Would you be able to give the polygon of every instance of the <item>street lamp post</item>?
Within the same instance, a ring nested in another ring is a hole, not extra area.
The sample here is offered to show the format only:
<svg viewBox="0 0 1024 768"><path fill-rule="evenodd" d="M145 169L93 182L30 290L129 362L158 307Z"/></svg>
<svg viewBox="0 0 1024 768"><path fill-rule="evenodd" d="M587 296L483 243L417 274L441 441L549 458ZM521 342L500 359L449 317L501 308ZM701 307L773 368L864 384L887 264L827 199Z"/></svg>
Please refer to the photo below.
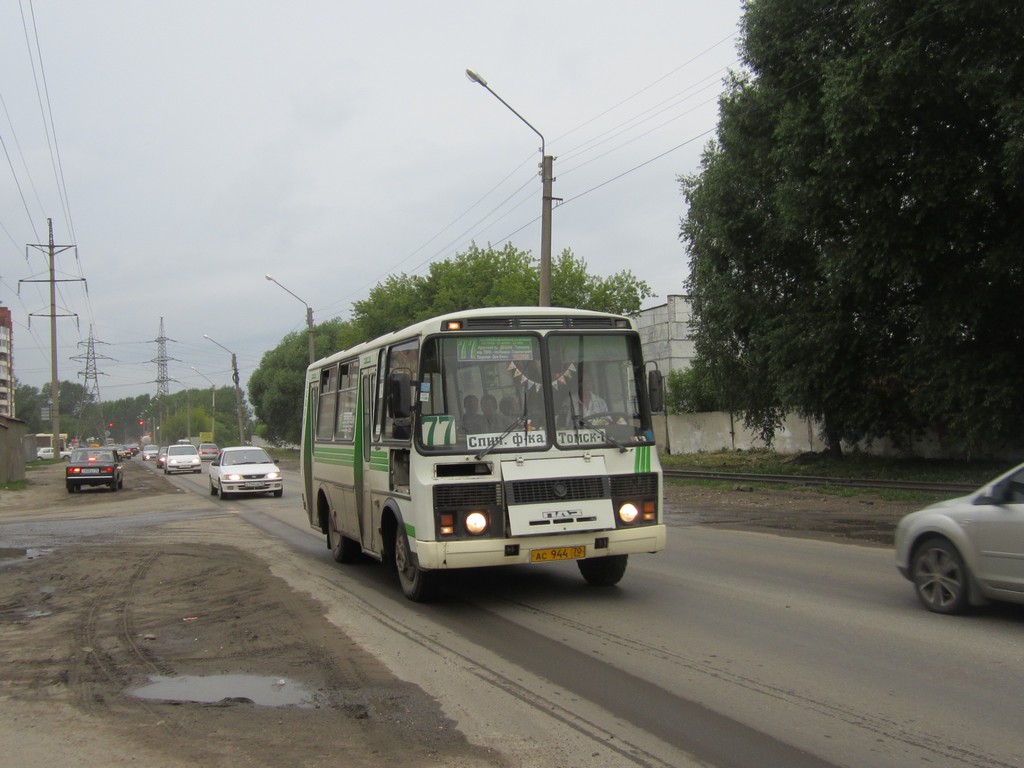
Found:
<svg viewBox="0 0 1024 768"><path fill-rule="evenodd" d="M244 434L244 423L242 407L242 398L240 386L240 380L237 363L236 354L206 334L203 337L228 352L231 356L232 374L235 392L237 415L239 434L239 444L244 445L245 441Z"/></svg>
<svg viewBox="0 0 1024 768"><path fill-rule="evenodd" d="M211 394L212 398L211 409L211 442L215 442L215 423L216 401L216 389L214 384L208 377L193 366L190 366L192 370L208 381L211 386Z"/></svg>
<svg viewBox="0 0 1024 768"><path fill-rule="evenodd" d="M489 87L485 79L470 69L466 69L466 75L469 80L482 86L488 91L535 133L540 137L542 157L541 171L542 183L542 215L540 285L538 305L542 307L551 306L551 217L552 213L553 157L546 153L544 136L517 111Z"/></svg>
<svg viewBox="0 0 1024 768"><path fill-rule="evenodd" d="M306 317L308 346L309 364L315 363L314 331L313 312L311 307L302 299L284 286L269 274L265 274L265 279L274 283L279 287L302 303L306 308Z"/></svg>

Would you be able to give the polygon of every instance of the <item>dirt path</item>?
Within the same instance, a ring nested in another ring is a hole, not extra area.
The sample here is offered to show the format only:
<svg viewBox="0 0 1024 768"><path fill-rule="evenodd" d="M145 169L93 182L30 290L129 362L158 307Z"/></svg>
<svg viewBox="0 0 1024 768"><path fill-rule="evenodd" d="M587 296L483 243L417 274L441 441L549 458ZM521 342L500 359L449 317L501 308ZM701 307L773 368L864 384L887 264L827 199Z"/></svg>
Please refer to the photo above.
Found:
<svg viewBox="0 0 1024 768"><path fill-rule="evenodd" d="M263 537L230 515L143 530L112 542L64 547L36 556L4 545L4 523L126 515L193 504L196 500L135 462L129 462L124 489L114 494L102 488L69 496L64 490L60 464L30 473L31 486L24 492L0 492L0 741L0 766L72 764L78 766L347 766L416 765L433 766L517 766L534 764L469 743L424 691L399 679L325 617L324 605L297 593L273 573L254 542ZM716 525L827 538L844 537L877 544L891 541L891 527L909 505L835 499L815 493L751 493L669 485L666 502L671 526ZM133 697L136 687L167 678L203 679L171 702ZM299 704L282 707L260 706L244 699L283 692L296 696ZM254 695L235 695L237 680L226 681L221 691L216 675L253 675Z"/></svg>

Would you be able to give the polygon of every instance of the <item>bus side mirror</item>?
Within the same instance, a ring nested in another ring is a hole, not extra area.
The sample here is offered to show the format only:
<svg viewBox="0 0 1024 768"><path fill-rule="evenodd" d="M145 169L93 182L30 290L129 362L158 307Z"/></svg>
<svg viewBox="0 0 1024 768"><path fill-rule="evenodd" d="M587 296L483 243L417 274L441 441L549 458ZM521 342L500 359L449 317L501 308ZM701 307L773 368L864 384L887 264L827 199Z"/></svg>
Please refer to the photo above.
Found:
<svg viewBox="0 0 1024 768"><path fill-rule="evenodd" d="M411 378L408 373L400 372L394 372L389 375L388 408L393 419L392 438L406 440L411 437Z"/></svg>
<svg viewBox="0 0 1024 768"><path fill-rule="evenodd" d="M389 410L394 419L408 419L411 415L411 377L406 373L395 372L390 375L389 402Z"/></svg>
<svg viewBox="0 0 1024 768"><path fill-rule="evenodd" d="M652 412L658 413L664 411L664 404L663 381L662 376L659 370L652 370L648 372L648 388Z"/></svg>

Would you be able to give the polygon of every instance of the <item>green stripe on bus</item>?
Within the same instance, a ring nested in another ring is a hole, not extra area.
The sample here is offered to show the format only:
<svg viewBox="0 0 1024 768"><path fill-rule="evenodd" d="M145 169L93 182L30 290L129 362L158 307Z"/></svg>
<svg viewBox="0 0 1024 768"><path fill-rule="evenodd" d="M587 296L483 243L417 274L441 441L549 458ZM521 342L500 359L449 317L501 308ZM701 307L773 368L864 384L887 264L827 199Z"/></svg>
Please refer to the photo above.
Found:
<svg viewBox="0 0 1024 768"><path fill-rule="evenodd" d="M651 472L651 446L638 446L635 452L635 461L634 472L638 474Z"/></svg>
<svg viewBox="0 0 1024 768"><path fill-rule="evenodd" d="M370 455L369 464L370 469L378 471L388 471L389 467L389 458L388 451L373 450Z"/></svg>
<svg viewBox="0 0 1024 768"><path fill-rule="evenodd" d="M327 464L350 467L354 466L355 460L355 452L353 447L318 446L314 450L314 457L315 461Z"/></svg>

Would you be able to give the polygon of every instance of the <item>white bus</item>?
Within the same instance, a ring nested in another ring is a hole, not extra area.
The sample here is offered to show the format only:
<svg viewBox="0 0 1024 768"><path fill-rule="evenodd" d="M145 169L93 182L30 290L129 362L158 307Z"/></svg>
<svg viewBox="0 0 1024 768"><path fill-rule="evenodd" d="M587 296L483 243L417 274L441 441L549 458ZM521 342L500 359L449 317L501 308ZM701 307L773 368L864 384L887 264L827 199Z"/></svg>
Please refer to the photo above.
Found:
<svg viewBox="0 0 1024 768"><path fill-rule="evenodd" d="M349 563L364 554L395 566L404 595L415 601L428 600L436 590L438 570L575 560L584 579L593 585L614 585L624 576L628 554L657 552L667 545L662 514L662 476L651 428L652 398L660 411L661 379L657 371L646 372L635 323L623 316L562 308L508 307L468 310L428 320L316 361L307 370L301 451L302 495L311 526L325 535L335 560Z"/></svg>

